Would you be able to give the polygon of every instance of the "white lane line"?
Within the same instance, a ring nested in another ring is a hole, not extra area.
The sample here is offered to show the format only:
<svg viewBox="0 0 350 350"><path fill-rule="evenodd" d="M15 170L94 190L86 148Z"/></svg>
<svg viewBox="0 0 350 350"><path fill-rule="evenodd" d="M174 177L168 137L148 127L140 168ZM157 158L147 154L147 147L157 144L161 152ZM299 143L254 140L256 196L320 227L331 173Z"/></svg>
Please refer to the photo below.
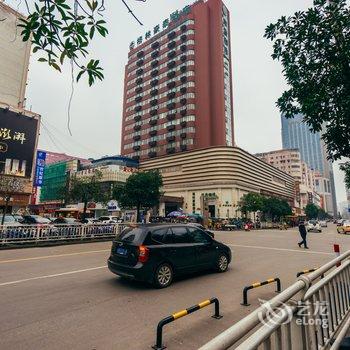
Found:
<svg viewBox="0 0 350 350"><path fill-rule="evenodd" d="M36 277L19 280L1 283L0 282L0 287L3 286L11 285L29 281L37 280L42 279L57 277L61 276L74 274L83 272L95 270L105 268L108 266L104 265L106 266L102 266L85 269L78 270L61 273L49 275L40 276Z"/></svg>
<svg viewBox="0 0 350 350"><path fill-rule="evenodd" d="M54 255L42 256L26 258L17 259L3 260L1 261L0 259L0 264L10 263L17 262L34 260L38 260L45 259L61 257L72 256L79 255L96 253L105 252L109 252L110 250L111 249L107 249L103 250L97 250L80 252L70 253L60 254Z"/></svg>
<svg viewBox="0 0 350 350"><path fill-rule="evenodd" d="M269 247L259 246L238 245L232 244L225 244L231 247L251 248L256 249L270 250L281 251L296 252L300 253L313 254L330 255L334 255L334 253L323 252L319 251L301 250L292 249L280 248Z"/></svg>

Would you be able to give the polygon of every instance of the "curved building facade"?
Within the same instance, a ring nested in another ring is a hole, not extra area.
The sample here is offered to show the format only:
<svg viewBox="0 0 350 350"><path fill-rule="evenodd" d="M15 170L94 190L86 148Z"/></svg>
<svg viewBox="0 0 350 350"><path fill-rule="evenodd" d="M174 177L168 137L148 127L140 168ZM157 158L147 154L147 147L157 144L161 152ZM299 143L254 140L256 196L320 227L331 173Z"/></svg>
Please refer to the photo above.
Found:
<svg viewBox="0 0 350 350"><path fill-rule="evenodd" d="M223 146L207 148L156 158L151 160L143 161L140 166L140 170L151 170L158 169L163 177L163 189L166 196L183 197L183 209L187 212L200 213L204 214L205 209L209 210L210 216L221 217L236 217L241 215L238 205L241 197L248 192L254 192L269 196L284 197L293 207L295 186L294 178L266 163L238 147ZM166 202L159 214L162 215L166 214Z"/></svg>

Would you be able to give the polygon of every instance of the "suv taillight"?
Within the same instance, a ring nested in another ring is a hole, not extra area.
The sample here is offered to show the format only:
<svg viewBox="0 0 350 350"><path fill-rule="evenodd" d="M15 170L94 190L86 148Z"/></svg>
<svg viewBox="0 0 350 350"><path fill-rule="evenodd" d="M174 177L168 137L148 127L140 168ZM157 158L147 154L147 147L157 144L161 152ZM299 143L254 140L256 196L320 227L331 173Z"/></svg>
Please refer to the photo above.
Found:
<svg viewBox="0 0 350 350"><path fill-rule="evenodd" d="M146 247L142 245L140 246L139 247L139 254L138 261L143 263L147 262L147 261L149 257L149 248Z"/></svg>

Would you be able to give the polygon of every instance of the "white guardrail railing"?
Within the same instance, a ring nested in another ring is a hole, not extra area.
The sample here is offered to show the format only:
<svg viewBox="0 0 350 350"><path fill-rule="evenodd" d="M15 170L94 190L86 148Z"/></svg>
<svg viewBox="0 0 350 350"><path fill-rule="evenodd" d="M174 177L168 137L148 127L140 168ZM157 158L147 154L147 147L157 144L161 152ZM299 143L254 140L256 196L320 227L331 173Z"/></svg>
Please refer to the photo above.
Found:
<svg viewBox="0 0 350 350"><path fill-rule="evenodd" d="M259 349L270 350L322 350L327 349L334 350L338 349L342 340L350 330L350 250L342 255L309 274L300 276L296 282L272 299L266 302L254 311L200 348L200 350L222 350L226 349L247 350ZM320 278L325 274L325 278Z"/></svg>
<svg viewBox="0 0 350 350"><path fill-rule="evenodd" d="M69 240L87 239L115 237L127 225L123 224L106 224L100 223L94 224L81 224L67 225L63 224L51 225L21 225L19 224L14 226L8 225L0 225L0 246L8 246L17 243L39 242L46 241Z"/></svg>

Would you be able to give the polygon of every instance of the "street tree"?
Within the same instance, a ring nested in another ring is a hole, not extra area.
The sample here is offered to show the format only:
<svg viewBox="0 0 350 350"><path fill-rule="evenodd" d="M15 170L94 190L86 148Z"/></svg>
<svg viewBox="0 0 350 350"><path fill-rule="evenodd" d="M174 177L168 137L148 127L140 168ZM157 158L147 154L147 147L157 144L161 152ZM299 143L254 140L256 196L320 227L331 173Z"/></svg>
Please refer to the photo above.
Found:
<svg viewBox="0 0 350 350"><path fill-rule="evenodd" d="M5 205L1 221L1 225L5 224L4 223L5 218L11 198L14 194L17 194L23 192L24 188L24 183L22 178L13 176L5 175L0 175L0 196L4 198Z"/></svg>
<svg viewBox="0 0 350 350"><path fill-rule="evenodd" d="M273 51L272 58L281 62L283 69L283 74L289 87L277 101L277 105L284 116L291 118L300 112L303 116L304 120L313 132L322 132L322 137L327 147L328 157L333 160L350 156L350 145L349 141L350 129L350 8L346 0L331 1L327 0L313 0L313 6L305 11L299 11L290 17L283 16L275 23L268 25L265 31L265 37L273 42Z"/></svg>
<svg viewBox="0 0 350 350"><path fill-rule="evenodd" d="M134 173L127 179L125 184L117 186L114 190L113 197L117 199L119 204L122 208L136 208L137 212L137 222L140 222L140 209L149 209L159 204L159 201L162 194L161 190L163 183L161 174L157 171L146 171L142 172Z"/></svg>
<svg viewBox="0 0 350 350"><path fill-rule="evenodd" d="M343 163L340 165L340 169L344 172L344 180L346 187L346 188L350 189L350 161Z"/></svg>
<svg viewBox="0 0 350 350"><path fill-rule="evenodd" d="M319 212L319 207L312 203L308 203L304 209L306 215L308 219L314 219L318 218Z"/></svg>
<svg viewBox="0 0 350 350"><path fill-rule="evenodd" d="M240 204L239 204L241 212L247 215L247 213L254 213L254 223L256 214L257 211L261 211L263 207L263 196L262 196L258 193L256 193L250 192L241 197Z"/></svg>
<svg viewBox="0 0 350 350"><path fill-rule="evenodd" d="M318 218L321 220L330 219L331 217L324 209L320 208L319 207L318 214Z"/></svg>
<svg viewBox="0 0 350 350"><path fill-rule="evenodd" d="M21 33L23 41L31 40L33 47L33 53L37 52L41 54L39 61L44 62L56 70L61 71L61 67L67 58L70 62L73 70L73 66L79 70L76 76L77 82L85 74L88 78L88 82L90 86L98 79L100 80L104 79L103 70L98 59L92 58L88 59L91 42L96 34L105 37L108 33L106 26L106 22L103 18L105 7L105 0L35 0L33 1L25 0L27 11L27 18L22 20L19 25L22 29ZM119 0L126 8L129 13L142 25L125 0ZM144 2L147 0L132 0Z"/></svg>
<svg viewBox="0 0 350 350"><path fill-rule="evenodd" d="M290 206L286 200L281 199L274 197L264 197L263 202L263 206L262 211L265 215L265 216L269 218L273 221L280 221L281 218L292 214L292 210Z"/></svg>
<svg viewBox="0 0 350 350"><path fill-rule="evenodd" d="M110 193L103 190L101 180L102 175L100 171L95 170L91 176L87 177L79 177L74 175L70 178L69 183L66 194L66 202L82 202L84 205L83 211L82 220L85 220L86 216L87 207L89 202L98 202L103 203L107 202L110 198Z"/></svg>

